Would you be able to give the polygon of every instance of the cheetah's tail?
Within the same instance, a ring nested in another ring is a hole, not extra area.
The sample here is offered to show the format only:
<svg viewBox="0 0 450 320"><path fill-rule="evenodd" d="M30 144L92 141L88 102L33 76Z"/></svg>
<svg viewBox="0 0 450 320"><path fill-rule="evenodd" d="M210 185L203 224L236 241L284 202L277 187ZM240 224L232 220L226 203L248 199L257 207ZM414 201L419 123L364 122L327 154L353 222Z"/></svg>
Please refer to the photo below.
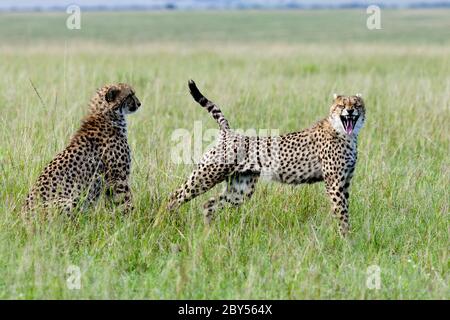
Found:
<svg viewBox="0 0 450 320"><path fill-rule="evenodd" d="M213 102L209 100L205 97L203 95L198 89L194 81L193 80L189 80L188 84L191 94L195 101L199 103L203 107L207 109L207 110L213 117L219 125L221 130L229 130L230 128L229 124L227 120L218 106Z"/></svg>

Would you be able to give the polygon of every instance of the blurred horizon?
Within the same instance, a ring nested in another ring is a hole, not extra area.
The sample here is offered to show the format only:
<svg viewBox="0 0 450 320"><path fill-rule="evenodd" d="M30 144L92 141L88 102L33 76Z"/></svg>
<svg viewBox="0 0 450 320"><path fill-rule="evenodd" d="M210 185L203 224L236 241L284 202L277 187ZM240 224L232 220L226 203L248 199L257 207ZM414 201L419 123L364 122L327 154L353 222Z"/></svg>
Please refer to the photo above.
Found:
<svg viewBox="0 0 450 320"><path fill-rule="evenodd" d="M450 8L450 1L420 0L402 0L380 1L352 0L338 0L334 1L326 0L223 0L133 0L129 1L121 0L95 0L91 1L85 0L72 1L62 0L4 0L0 2L0 11L7 11L11 12L20 11L57 11L64 10L70 5L78 5L84 10L100 11L119 10L207 10L261 9L328 9L357 8L366 7L370 5L376 5L386 8Z"/></svg>

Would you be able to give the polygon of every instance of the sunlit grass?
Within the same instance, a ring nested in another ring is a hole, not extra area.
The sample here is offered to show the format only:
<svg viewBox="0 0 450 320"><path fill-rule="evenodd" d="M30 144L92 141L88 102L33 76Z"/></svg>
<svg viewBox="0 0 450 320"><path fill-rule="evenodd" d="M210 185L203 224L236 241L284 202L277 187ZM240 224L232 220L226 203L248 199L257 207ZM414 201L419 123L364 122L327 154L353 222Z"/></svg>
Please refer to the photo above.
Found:
<svg viewBox="0 0 450 320"><path fill-rule="evenodd" d="M212 47L207 44L212 36L185 43L189 27L178 38L171 32L183 29L183 22L191 18L186 12L180 21L161 13L158 19L172 30L160 28L150 38L138 25L133 14L121 17L124 27L120 34L135 34L145 42L120 46L121 36L105 36L98 29L99 42L94 42L96 30L86 29L92 36L72 39L49 34L17 42L1 30L0 100L0 298L288 298L362 298L429 298L448 299L449 187L450 56L444 28L432 36L432 45L412 38L396 41L391 34L380 43L349 40L344 46L320 40L309 43L307 35L301 35L301 41L289 41L296 36L291 27L283 28L285 13L266 13L254 18L271 22L260 26L249 39L230 34L228 41L217 39ZM201 121L204 129L217 127L215 123L189 96L186 84L189 78L194 78L205 94L218 103L234 128L277 129L283 133L305 128L326 115L333 93L363 93L367 107L367 121L359 139L359 160L351 192L350 214L353 234L345 241L339 237L322 184L297 187L260 183L252 200L237 210L223 210L210 229L204 227L201 210L202 204L215 190L185 205L177 215L167 213L164 208L168 194L177 187L193 167L173 164L170 157L172 132L179 128L193 129L194 121ZM72 220L61 218L49 223L38 222L31 233L17 216L29 188L48 161L64 147L85 113L90 96L101 84L120 81L132 83L143 105L139 112L129 116L129 139L133 152L132 185L136 211L128 216L112 215L101 202L87 214ZM366 287L366 270L371 264L381 267L381 289L372 291ZM71 265L79 266L82 273L81 290L68 290L66 269ZM271 25L279 23L280 41L270 41ZM224 21L242 21L241 13L230 13ZM325 20L336 14L324 11L319 17ZM43 99L43 105L31 86L31 79ZM9 21L10 30L20 29L20 24ZM395 18L404 19L401 12L389 12ZM236 26L213 25L219 31ZM289 12L286 24L296 25ZM204 14L206 21L213 20L214 13ZM118 20L111 20L110 31L118 25ZM354 12L350 20L360 19L360 13ZM446 25L443 20L433 21L434 25ZM88 17L93 24L98 14ZM46 16L32 18L46 22Z"/></svg>

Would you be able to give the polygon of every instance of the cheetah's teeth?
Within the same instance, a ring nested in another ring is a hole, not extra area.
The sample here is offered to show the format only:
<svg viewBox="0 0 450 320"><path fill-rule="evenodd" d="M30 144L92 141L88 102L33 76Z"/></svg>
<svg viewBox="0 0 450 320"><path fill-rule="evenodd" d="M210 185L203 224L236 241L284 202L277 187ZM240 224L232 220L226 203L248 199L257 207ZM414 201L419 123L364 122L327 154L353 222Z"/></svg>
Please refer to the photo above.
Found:
<svg viewBox="0 0 450 320"><path fill-rule="evenodd" d="M347 134L351 134L353 131L356 125L357 119L358 121L358 116L351 116L347 115L349 116L341 116L341 119L344 129L347 133Z"/></svg>

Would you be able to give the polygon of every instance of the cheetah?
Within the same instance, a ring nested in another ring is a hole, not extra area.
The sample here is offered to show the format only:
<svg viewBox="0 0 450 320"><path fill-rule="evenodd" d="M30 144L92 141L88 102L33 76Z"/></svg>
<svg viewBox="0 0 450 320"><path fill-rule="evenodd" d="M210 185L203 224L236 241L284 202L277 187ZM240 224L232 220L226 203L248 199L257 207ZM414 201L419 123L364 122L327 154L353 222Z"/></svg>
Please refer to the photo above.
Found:
<svg viewBox="0 0 450 320"><path fill-rule="evenodd" d="M352 96L334 95L329 115L309 128L301 131L278 136L259 137L241 135L232 131L227 120L217 105L203 95L191 79L188 84L192 97L213 116L221 129L215 146L205 153L185 183L170 196L167 210L175 210L182 204L209 190L217 184L226 181L224 189L220 196L210 198L204 205L204 217L207 224L211 223L215 211L226 205L238 206L253 195L259 177L288 184L308 184L324 181L327 193L331 201L333 215L339 219L340 233L344 236L349 232L349 189L357 159L357 138L365 120L365 105L360 94Z"/></svg>
<svg viewBox="0 0 450 320"><path fill-rule="evenodd" d="M96 201L103 190L114 205L123 206L125 213L132 209L131 198L131 193L128 182L130 173L131 155L127 139L127 129L125 116L138 110L141 104L132 87L127 84L119 83L104 86L96 91L89 104L89 112L82 122L81 127L72 137L68 146L53 159L45 168L28 195L22 212L25 216L39 207L44 208L52 207L69 214L76 208L85 209Z"/></svg>

